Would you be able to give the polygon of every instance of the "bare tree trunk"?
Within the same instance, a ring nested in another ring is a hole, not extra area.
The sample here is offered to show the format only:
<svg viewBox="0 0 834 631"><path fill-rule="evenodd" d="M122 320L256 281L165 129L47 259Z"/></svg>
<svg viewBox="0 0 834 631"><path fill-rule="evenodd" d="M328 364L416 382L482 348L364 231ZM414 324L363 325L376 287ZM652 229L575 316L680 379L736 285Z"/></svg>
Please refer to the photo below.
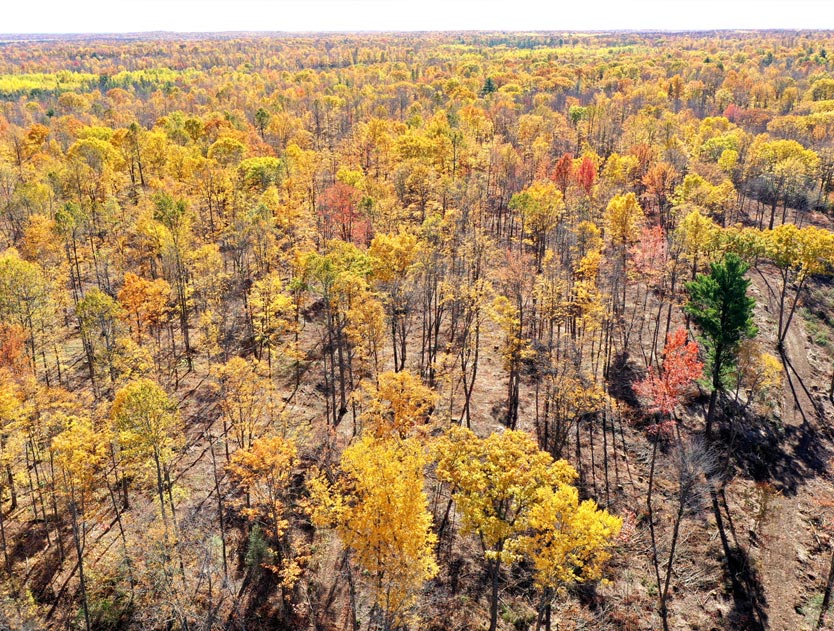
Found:
<svg viewBox="0 0 834 631"><path fill-rule="evenodd" d="M489 631L496 631L497 627L498 609L499 578L500 576L500 556L498 558L491 560L489 565L491 582L490 607L490 620Z"/></svg>
<svg viewBox="0 0 834 631"><path fill-rule="evenodd" d="M658 556L658 550L654 523L653 500L653 489L658 440L656 436L653 446L650 468L647 496L647 506L649 522L650 535L652 547L652 562L656 579L659 598L659 609L664 631L669 631L668 622L668 616L663 592L661 587L662 581L661 581Z"/></svg>
<svg viewBox="0 0 834 631"><path fill-rule="evenodd" d="M5 517L1 501L0 504L0 544L2 548L4 560L4 565L8 576L11 577L12 573L10 560L8 552L5 529Z"/></svg>
<svg viewBox="0 0 834 631"><path fill-rule="evenodd" d="M85 623L86 631L91 631L91 622L88 609L86 584L83 561L83 546L82 542L83 532L83 524L79 524L77 507L75 501L71 500L70 504L73 532L76 551L78 560L79 574L79 579Z"/></svg>
<svg viewBox="0 0 834 631"><path fill-rule="evenodd" d="M831 563L824 593L819 617L816 623L814 631L818 631L823 625L826 614L830 604L832 590L832 586L834 586L834 554L832 554Z"/></svg>
<svg viewBox="0 0 834 631"><path fill-rule="evenodd" d="M214 490L217 497L219 526L220 530L221 546L221 550L223 563L224 581L228 579L228 572L225 533L225 524L222 498L220 494L219 481L217 470L216 458L214 450L214 443L212 442L210 448L212 460L213 471L215 487ZM209 439L213 441L213 437Z"/></svg>

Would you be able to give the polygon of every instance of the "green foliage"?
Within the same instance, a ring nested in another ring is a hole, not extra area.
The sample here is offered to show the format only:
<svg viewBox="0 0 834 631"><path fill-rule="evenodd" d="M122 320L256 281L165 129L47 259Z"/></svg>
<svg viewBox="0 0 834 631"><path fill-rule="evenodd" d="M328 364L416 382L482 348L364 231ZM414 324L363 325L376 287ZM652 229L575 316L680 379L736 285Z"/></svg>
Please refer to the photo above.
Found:
<svg viewBox="0 0 834 631"><path fill-rule="evenodd" d="M254 524L251 529L249 535L244 562L247 567L257 572L263 564L271 563L273 557L273 553L263 533L261 528L258 524Z"/></svg>
<svg viewBox="0 0 834 631"><path fill-rule="evenodd" d="M64 71L53 73L0 74L0 97L7 98L25 94L56 93L89 89L98 80L98 76L90 73L80 73Z"/></svg>
<svg viewBox="0 0 834 631"><path fill-rule="evenodd" d="M247 189L253 189L259 192L263 192L271 185L280 183L284 168L283 162L277 158L267 157L254 157L242 160L238 165L238 171Z"/></svg>
<svg viewBox="0 0 834 631"><path fill-rule="evenodd" d="M735 254L729 253L720 261L711 264L710 274L700 274L686 286L690 298L684 309L692 318L693 322L701 329L713 375L712 386L717 389L722 387L721 379L729 368L733 366L740 342L745 338L752 338L758 333L751 319L756 300L746 295L750 282L745 276L748 266Z"/></svg>
<svg viewBox="0 0 834 631"><path fill-rule="evenodd" d="M779 338L801 319L812 346L809 392L826 392L834 300L816 295L832 268L832 232L819 227L834 194L834 83L830 75L834 33L689 34L571 33L341 34L337 35L11 39L0 46L0 521L0 613L23 620L52 608L39 584L44 566L68 584L49 619L81 628L74 610L86 599L93 629L188 629L229 621L241 627L308 627L417 628L478 626L479 562L492 574L490 605L502 610L504 629L558 626L658 627L647 598L667 595L656 576L593 624L565 586L600 579L618 541L632 554L645 553L646 529L657 528L655 559L630 563L616 580L637 585L651 564L677 574L669 533L670 463L658 441L651 490L664 497L663 512L646 519L643 499L620 487L622 454L609 435L625 419L616 384L624 368L647 376L634 390L665 416L674 416L708 355L712 367L710 417L734 394L749 413L768 418L785 409L784 364L755 340L743 260L761 270L779 304ZM690 282L687 312L707 352L679 329L664 347L663 330L677 327L685 281ZM67 549L72 500L81 519L77 550ZM686 505L677 518L683 528L712 528ZM679 607L706 594L669 600L672 627L686 624ZM619 539L620 519L599 508L637 511ZM562 620L550 620L550 605L565 596ZM527 431L493 432L502 412L505 425Z"/></svg>

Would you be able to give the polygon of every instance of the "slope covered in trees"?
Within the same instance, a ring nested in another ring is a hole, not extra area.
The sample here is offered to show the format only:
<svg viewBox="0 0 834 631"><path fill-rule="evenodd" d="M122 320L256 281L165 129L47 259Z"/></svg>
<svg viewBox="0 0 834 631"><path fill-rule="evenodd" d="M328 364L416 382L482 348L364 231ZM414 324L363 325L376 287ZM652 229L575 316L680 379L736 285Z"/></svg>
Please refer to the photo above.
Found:
<svg viewBox="0 0 834 631"><path fill-rule="evenodd" d="M5 41L0 49L0 626L16 629L386 629L825 629L834 576L834 486L830 466L834 401L834 239L831 227L834 169L834 37L829 33L720 33L673 34L476 34L178 37Z"/></svg>

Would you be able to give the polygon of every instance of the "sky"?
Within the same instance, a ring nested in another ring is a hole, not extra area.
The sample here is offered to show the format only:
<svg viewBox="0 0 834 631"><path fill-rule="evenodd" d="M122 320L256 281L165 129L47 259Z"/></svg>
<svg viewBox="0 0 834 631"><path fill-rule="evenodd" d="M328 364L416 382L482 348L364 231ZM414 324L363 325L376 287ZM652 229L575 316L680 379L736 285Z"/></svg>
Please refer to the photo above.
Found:
<svg viewBox="0 0 834 631"><path fill-rule="evenodd" d="M194 32L246 31L401 31L454 30L682 30L724 29L834 29L834 0L35 0L0 0L0 33L126 33L156 31Z"/></svg>

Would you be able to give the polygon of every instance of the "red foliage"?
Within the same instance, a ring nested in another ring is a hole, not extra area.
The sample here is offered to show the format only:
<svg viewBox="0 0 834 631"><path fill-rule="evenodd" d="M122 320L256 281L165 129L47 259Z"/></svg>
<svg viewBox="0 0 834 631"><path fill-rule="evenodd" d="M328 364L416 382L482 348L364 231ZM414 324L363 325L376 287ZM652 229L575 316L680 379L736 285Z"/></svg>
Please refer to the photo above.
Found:
<svg viewBox="0 0 834 631"><path fill-rule="evenodd" d="M557 161L552 173L551 178L564 195L570 182L574 177L574 170L573 155L570 153L566 153Z"/></svg>
<svg viewBox="0 0 834 631"><path fill-rule="evenodd" d="M578 169L576 173L576 178L577 182L589 197L597 178L597 169L595 164L589 156L584 156L581 161Z"/></svg>
<svg viewBox="0 0 834 631"><path fill-rule="evenodd" d="M737 115L742 109L737 105L733 103L728 104L723 113L723 116L731 122L736 122Z"/></svg>
<svg viewBox="0 0 834 631"><path fill-rule="evenodd" d="M767 125L773 118L773 114L764 109L756 108L744 108L731 103L725 108L724 115L727 119L743 128L750 133L764 133L767 129Z"/></svg>
<svg viewBox="0 0 834 631"><path fill-rule="evenodd" d="M698 358L698 345L693 341L687 341L687 332L682 326L669 335L664 351L661 371L652 366L645 379L635 385L636 392L648 401L650 411L670 416L683 399L688 389L702 374L704 365Z"/></svg>
<svg viewBox="0 0 834 631"><path fill-rule="evenodd" d="M29 363L25 348L25 334L21 326L0 323L0 368L7 368L13 373L19 375L29 371Z"/></svg>
<svg viewBox="0 0 834 631"><path fill-rule="evenodd" d="M370 230L370 226L366 217L357 209L360 196L360 192L355 187L342 182L338 182L325 190L321 198L321 203L324 219L323 233L327 239L335 236L345 241L366 243ZM332 234L335 229L336 235Z"/></svg>
<svg viewBox="0 0 834 631"><path fill-rule="evenodd" d="M660 226L649 227L642 227L638 244L632 248L631 252L634 262L634 269L649 287L656 288L662 279L667 259L667 243L664 229Z"/></svg>

